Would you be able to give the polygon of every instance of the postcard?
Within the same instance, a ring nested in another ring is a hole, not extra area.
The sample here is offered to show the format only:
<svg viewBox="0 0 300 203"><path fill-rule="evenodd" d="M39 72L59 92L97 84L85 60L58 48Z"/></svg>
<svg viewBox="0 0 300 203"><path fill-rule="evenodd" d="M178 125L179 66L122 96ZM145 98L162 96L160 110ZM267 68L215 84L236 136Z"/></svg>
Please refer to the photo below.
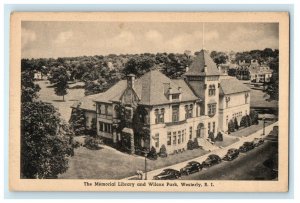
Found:
<svg viewBox="0 0 300 203"><path fill-rule="evenodd" d="M288 192L289 88L289 14L285 12L12 12L10 27L10 123L9 146L9 187L11 191L107 191L160 192Z"/></svg>

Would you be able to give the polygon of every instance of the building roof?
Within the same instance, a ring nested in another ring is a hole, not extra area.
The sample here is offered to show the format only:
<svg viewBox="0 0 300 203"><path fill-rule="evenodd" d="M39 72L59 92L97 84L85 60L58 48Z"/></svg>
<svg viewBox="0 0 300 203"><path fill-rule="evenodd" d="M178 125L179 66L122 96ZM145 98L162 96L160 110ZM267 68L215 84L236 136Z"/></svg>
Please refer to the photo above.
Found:
<svg viewBox="0 0 300 203"><path fill-rule="evenodd" d="M170 102L165 92L166 85L172 89L172 94L177 94L182 93L181 101L190 101L198 99L193 93L184 80L172 80L157 70L151 70L145 74L141 77L135 80L134 85L134 90L139 98L139 104L148 105L156 105L165 104ZM97 102L111 103L114 101L120 101L121 97L123 93L127 87L127 80L121 80L105 92L98 94L92 99Z"/></svg>
<svg viewBox="0 0 300 203"><path fill-rule="evenodd" d="M172 94L178 94L181 92L182 96L180 101L187 101L196 100L198 99L193 93L184 80L172 80L157 70L151 70L140 78L135 82L135 87L134 89L140 99L140 104L147 105L157 105L162 104L171 103L165 93L165 89L166 87L165 85L169 86L172 90ZM181 88L181 91L178 89Z"/></svg>
<svg viewBox="0 0 300 203"><path fill-rule="evenodd" d="M221 95L225 95L237 93L250 91L250 89L237 79L233 77L229 78L221 79L220 82L220 93Z"/></svg>
<svg viewBox="0 0 300 203"><path fill-rule="evenodd" d="M202 49L196 56L193 61L189 69L185 74L187 76L207 76L220 75L220 74L216 65L213 60L210 56L208 52L208 51ZM207 71L205 73L205 66L207 67Z"/></svg>
<svg viewBox="0 0 300 203"><path fill-rule="evenodd" d="M268 67L270 66L264 65L250 65L249 68L249 72L252 74L264 74L271 73L274 71Z"/></svg>
<svg viewBox="0 0 300 203"><path fill-rule="evenodd" d="M94 99L99 95L97 94L93 95L91 95L83 97L77 101L73 103L74 104L70 107L73 108L77 108L78 106L82 109L86 110L95 111L96 107L94 105Z"/></svg>
<svg viewBox="0 0 300 203"><path fill-rule="evenodd" d="M112 103L112 101L117 100L121 97L124 91L127 87L127 81L125 80L120 80L114 85L106 91L102 93L98 94L97 95L94 99L94 101L108 103Z"/></svg>

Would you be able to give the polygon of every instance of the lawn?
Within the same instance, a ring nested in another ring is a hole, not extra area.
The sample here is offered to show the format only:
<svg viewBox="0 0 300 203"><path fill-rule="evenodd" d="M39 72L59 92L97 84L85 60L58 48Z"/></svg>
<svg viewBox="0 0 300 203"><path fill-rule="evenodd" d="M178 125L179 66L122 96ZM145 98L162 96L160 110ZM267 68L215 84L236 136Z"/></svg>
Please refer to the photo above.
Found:
<svg viewBox="0 0 300 203"><path fill-rule="evenodd" d="M51 87L49 80L43 81L45 80L41 81L36 81L35 83L39 85L41 89L39 92L39 97L42 101L51 103L54 107L56 107L64 120L67 121L69 120L71 114L71 110L70 106L76 101L82 97L84 96L84 89L68 89L68 93L65 97L65 101L62 101L62 96L58 96L54 93L54 89L55 88Z"/></svg>
<svg viewBox="0 0 300 203"><path fill-rule="evenodd" d="M278 101L273 100L269 101L270 96L261 90L253 89L251 89L250 94L250 106L253 107L259 107L274 108L278 108Z"/></svg>
<svg viewBox="0 0 300 203"><path fill-rule="evenodd" d="M103 146L103 148L99 150L90 150L84 147L80 147L75 150L75 155L69 159L69 168L66 173L60 175L59 178L64 179L119 179L128 177L136 175L136 171L140 170L144 171L145 165L145 158L140 156L125 154L107 146ZM147 171L149 171L178 163L185 161L204 155L209 152L199 149L193 150L188 150L179 154L174 155L170 155L166 158L159 158L156 160L151 160L147 159Z"/></svg>

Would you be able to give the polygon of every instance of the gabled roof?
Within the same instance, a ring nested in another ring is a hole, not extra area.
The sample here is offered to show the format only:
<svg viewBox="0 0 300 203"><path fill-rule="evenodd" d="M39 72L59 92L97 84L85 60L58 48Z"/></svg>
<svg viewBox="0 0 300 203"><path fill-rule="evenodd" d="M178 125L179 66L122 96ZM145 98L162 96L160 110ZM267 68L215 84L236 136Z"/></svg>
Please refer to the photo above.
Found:
<svg viewBox="0 0 300 203"><path fill-rule="evenodd" d="M97 110L96 109L94 101L94 99L99 95L97 94L93 95L91 95L83 97L77 101L73 103L74 104L70 107L73 108L77 108L79 106L80 109L88 110L93 111Z"/></svg>
<svg viewBox="0 0 300 203"><path fill-rule="evenodd" d="M213 60L210 56L208 52L208 51L202 49L196 56L193 61L189 69L184 75L189 76L207 76L220 75L220 74L216 65ZM207 71L205 73L205 66L207 67Z"/></svg>
<svg viewBox="0 0 300 203"><path fill-rule="evenodd" d="M181 101L187 101L196 100L198 99L183 80L172 80L157 70L151 70L144 75L135 82L135 87L134 89L140 99L140 104L147 105L156 105L170 103L169 99L168 98L165 94L164 92L165 84L169 84L170 88L172 88L172 94L176 94L180 93L179 88L180 87L181 87L182 97L181 96Z"/></svg>
<svg viewBox="0 0 300 203"><path fill-rule="evenodd" d="M127 86L127 81L125 80L120 80L114 85L106 91L102 93L98 94L97 95L94 99L94 101L108 103L112 103L112 100L116 100L115 99L119 100L119 99L126 88Z"/></svg>
<svg viewBox="0 0 300 203"><path fill-rule="evenodd" d="M134 89L139 99L139 104L148 105L158 105L162 104L171 103L165 93L164 88L167 83L171 89L172 87L172 94L178 94L181 92L182 96L181 97L181 101L186 101L199 100L197 98L189 87L184 80L172 80L157 70L151 70L136 80L135 79ZM123 93L127 87L127 80L122 80L103 93L97 94L93 100L97 102L112 103L112 101L120 101L121 97ZM181 87L181 91L179 91L179 87Z"/></svg>
<svg viewBox="0 0 300 203"><path fill-rule="evenodd" d="M235 94L233 93L247 92L251 90L245 85L237 79L234 77L229 77L231 78L221 79L220 82L220 94L222 95Z"/></svg>

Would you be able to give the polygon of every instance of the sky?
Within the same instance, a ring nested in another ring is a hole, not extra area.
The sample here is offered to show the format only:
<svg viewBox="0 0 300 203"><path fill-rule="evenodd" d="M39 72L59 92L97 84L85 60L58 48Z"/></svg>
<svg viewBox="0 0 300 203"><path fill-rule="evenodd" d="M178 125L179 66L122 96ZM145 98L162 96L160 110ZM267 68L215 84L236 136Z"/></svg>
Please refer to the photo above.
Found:
<svg viewBox="0 0 300 203"><path fill-rule="evenodd" d="M164 23L150 22L81 22L35 21L22 21L21 42L22 58L53 58L71 56L92 56L97 55L120 54L153 53L162 52L183 53L187 50L194 52L204 48L210 51L214 50L219 51L245 51L268 48L278 49L279 43L278 23L204 23L204 33L203 30L203 23L199 22L162 22Z"/></svg>

